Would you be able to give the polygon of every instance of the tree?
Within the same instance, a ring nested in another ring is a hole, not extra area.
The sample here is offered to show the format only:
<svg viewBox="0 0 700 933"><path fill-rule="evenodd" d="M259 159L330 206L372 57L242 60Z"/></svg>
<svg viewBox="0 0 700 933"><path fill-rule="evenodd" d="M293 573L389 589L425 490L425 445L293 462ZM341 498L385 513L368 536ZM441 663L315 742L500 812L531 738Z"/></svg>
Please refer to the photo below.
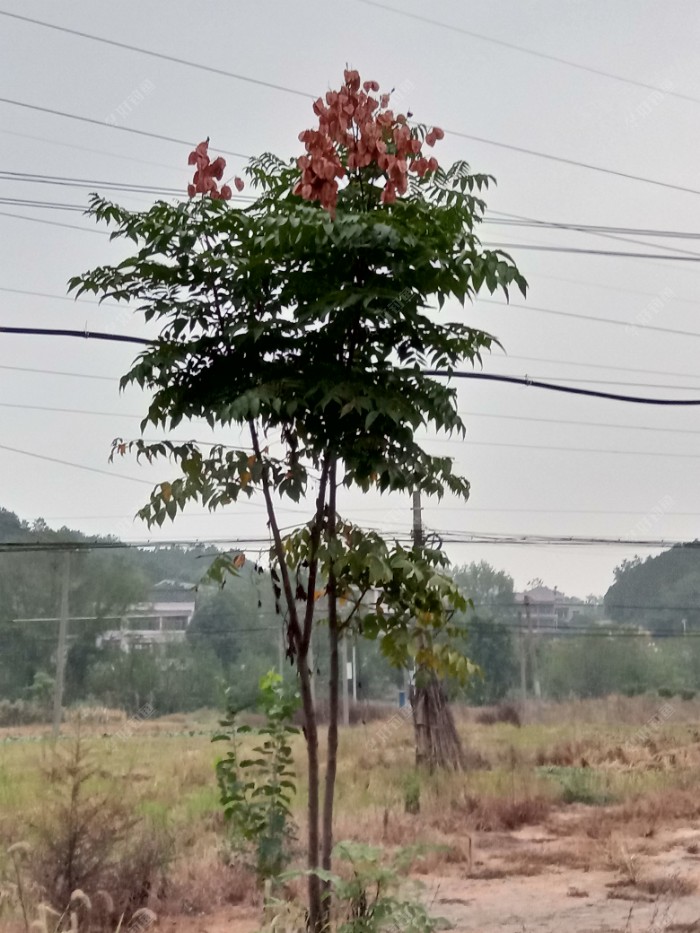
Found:
<svg viewBox="0 0 700 933"><path fill-rule="evenodd" d="M118 441L112 454L172 459L180 475L156 487L140 515L160 524L194 500L216 509L258 492L263 496L273 543L270 558L278 606L286 617L287 653L298 673L304 719L308 774L308 848L310 928L323 929L328 907L316 868L330 869L338 727L339 641L353 630L381 641L382 652L399 666L413 658L424 667L465 675L471 666L450 643L452 612L466 603L446 569L447 557L437 548L405 547L342 521L337 503L341 487L441 496L447 492L466 499L470 484L453 472L451 458L431 456L414 437L419 426L463 434L454 385L430 374L437 369L448 377L465 360L479 360L494 338L465 324L442 322L432 308L452 299L464 305L484 284L491 293L515 283L525 293L525 282L506 253L484 250L474 230L486 207L478 194L489 185L489 176L472 175L463 161L445 170L423 151L443 137L442 130L410 126L405 116L392 112L388 95L375 96L379 86L347 70L341 88L314 103L318 126L299 135L306 153L289 164L269 154L252 161L245 171L258 195L250 206L231 207L229 186L218 187L226 165L221 157L212 161L204 142L189 157L196 169L188 201L174 205L161 202L138 214L94 195L90 214L114 227L112 236L135 242L139 250L115 266L105 266L71 280L71 289L134 304L162 327L121 382L149 389L153 397L143 423L170 429L189 418L204 417L213 428L236 424L247 430L251 444L245 449L170 442ZM322 820L320 802L318 732L308 656L320 592L325 598L330 665L330 713ZM299 501L316 481L315 505L308 524L284 536L276 514L277 496ZM281 439L283 453L272 454L266 439Z"/></svg>
<svg viewBox="0 0 700 933"><path fill-rule="evenodd" d="M642 560L638 557L624 561L614 571L614 582L605 594L604 605L607 617L616 621L679 634L700 629L700 549L696 541L675 546L659 554Z"/></svg>
<svg viewBox="0 0 700 933"><path fill-rule="evenodd" d="M506 572L497 570L484 560L455 568L454 573L455 580L465 593L469 594L472 605L463 613L458 614L459 621L463 623L466 634L466 650L470 658L479 668L481 676L472 678L464 690L464 696L471 702L477 704L491 704L503 699L513 684L516 674L516 661L511 627L517 619L514 592L514 581Z"/></svg>
<svg viewBox="0 0 700 933"><path fill-rule="evenodd" d="M484 560L455 568L453 574L456 581L470 597L472 604L470 610L479 617L492 619L497 617L506 621L515 617L514 580L504 571L499 571Z"/></svg>
<svg viewBox="0 0 700 933"><path fill-rule="evenodd" d="M256 624L256 614L252 606L244 602L238 594L227 588L216 590L212 593L205 593L199 601L187 631L187 639L191 644L210 647L225 666L231 665L244 653L249 634Z"/></svg>

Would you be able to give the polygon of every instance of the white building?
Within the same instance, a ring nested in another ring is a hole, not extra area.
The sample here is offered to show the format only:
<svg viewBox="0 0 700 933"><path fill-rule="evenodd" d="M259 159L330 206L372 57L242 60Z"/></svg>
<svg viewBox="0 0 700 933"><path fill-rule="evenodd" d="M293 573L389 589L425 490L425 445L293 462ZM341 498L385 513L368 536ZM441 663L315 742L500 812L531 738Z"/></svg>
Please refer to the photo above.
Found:
<svg viewBox="0 0 700 933"><path fill-rule="evenodd" d="M187 629L195 612L195 591L193 585L164 579L152 588L149 601L130 607L121 619L119 628L106 631L97 638L98 647L118 645L124 651L184 642Z"/></svg>

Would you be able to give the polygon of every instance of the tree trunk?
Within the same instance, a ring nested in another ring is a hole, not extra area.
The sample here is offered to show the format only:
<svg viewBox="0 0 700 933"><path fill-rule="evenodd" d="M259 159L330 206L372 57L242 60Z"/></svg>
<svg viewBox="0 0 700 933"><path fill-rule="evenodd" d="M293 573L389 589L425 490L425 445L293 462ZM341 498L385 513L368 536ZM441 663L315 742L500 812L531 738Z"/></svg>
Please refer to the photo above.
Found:
<svg viewBox="0 0 700 933"><path fill-rule="evenodd" d="M322 833L322 868L330 872L332 865L334 797L337 769L340 670L339 665L339 634L337 588L336 576L331 566L327 587L328 605L329 650L329 721L327 739L327 763L325 779ZM332 461L329 472L329 500L328 533L329 542L335 538L336 506L336 462ZM323 884L323 915L324 929L329 929L332 891L329 881Z"/></svg>
<svg viewBox="0 0 700 933"><path fill-rule="evenodd" d="M307 752L308 778L308 810L307 866L311 873L308 876L308 898L309 920L308 929L313 933L322 933L323 925L321 882L315 871L318 867L319 845L319 766L317 722L311 687L311 676L306 655L298 655L297 662L301 688L302 704L304 716L304 730Z"/></svg>
<svg viewBox="0 0 700 933"><path fill-rule="evenodd" d="M460 770L464 768L464 755L460 738L441 683L434 672L418 671L417 682L411 689L411 700L416 746L416 765L426 767L431 773L437 768L449 770Z"/></svg>
<svg viewBox="0 0 700 933"><path fill-rule="evenodd" d="M339 686L340 680L337 618L331 618L336 615L331 611L329 615L330 667L329 720L327 744L327 765L326 769L322 833L322 869L330 871L332 866L334 796L337 768L339 701ZM329 920L331 890L329 882L323 884L324 898L323 909L325 923Z"/></svg>

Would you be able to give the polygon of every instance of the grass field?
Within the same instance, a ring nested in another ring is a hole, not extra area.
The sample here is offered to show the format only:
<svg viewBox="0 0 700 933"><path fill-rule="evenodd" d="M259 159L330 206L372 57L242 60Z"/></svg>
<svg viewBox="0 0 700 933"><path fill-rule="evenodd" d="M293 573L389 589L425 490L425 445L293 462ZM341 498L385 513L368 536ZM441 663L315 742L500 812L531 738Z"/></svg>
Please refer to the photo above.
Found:
<svg viewBox="0 0 700 933"><path fill-rule="evenodd" d="M446 914L456 930L499 929L549 930L540 913L554 882L567 891L561 909L575 912L565 929L589 930L587 909L606 919L607 929L625 929L624 916L632 907L641 923L626 929L651 929L663 910L680 916L663 929L692 929L684 913L700 915L700 899L694 894L700 849L700 703L651 696L528 706L521 727L505 723L479 724L477 710L458 710L458 724L471 765L467 772L414 776L411 719L394 713L393 719L357 725L342 731L338 771L336 837L392 847L420 842L435 845L414 865L439 913ZM126 811L136 819L121 843L158 862L161 881L143 895L166 929L254 929L259 902L250 878L225 857L225 833L213 766L222 749L209 741L217 719L211 712L126 725L118 718L79 725L84 752L93 772L86 785L91 799L102 801L99 818L107 826ZM7 729L0 734L0 868L4 881L3 929L23 929L16 900L13 859L5 853L10 845L25 841L31 848L26 860L28 897L40 898L31 883L32 861L70 763L78 725L68 723L56 752L39 727ZM503 893L518 890L522 917L504 909ZM304 788L301 780L295 814L301 839L304 831ZM419 797L419 813L407 813L405 804L409 786ZM299 775L303 775L304 751L301 736L294 749Z"/></svg>

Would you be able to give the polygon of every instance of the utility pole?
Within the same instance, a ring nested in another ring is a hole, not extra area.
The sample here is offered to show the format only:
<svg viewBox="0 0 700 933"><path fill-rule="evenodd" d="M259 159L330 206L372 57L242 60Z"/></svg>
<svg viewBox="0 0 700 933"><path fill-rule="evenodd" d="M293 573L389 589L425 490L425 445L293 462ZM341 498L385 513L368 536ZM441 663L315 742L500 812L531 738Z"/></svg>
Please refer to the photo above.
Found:
<svg viewBox="0 0 700 933"><path fill-rule="evenodd" d="M316 672L314 660L313 643L313 639L309 640L308 657L307 663L309 667L311 676L310 679L310 689L313 705L316 706Z"/></svg>
<svg viewBox="0 0 700 933"><path fill-rule="evenodd" d="M52 737L54 741L58 738L60 731L64 688L66 653L67 631L68 627L70 572L70 552L66 549L63 554L59 627L56 664L56 676L55 681Z"/></svg>
<svg viewBox="0 0 700 933"><path fill-rule="evenodd" d="M527 662L526 637L524 628L522 610L518 614L520 660L521 699L524 705L527 698ZM527 601L527 596L523 598Z"/></svg>
<svg viewBox="0 0 700 933"><path fill-rule="evenodd" d="M346 637L341 636L340 641L340 652L341 656L340 660L341 674L342 703L343 723L345 726L349 726L350 722L349 707L348 684L348 662L347 641Z"/></svg>
<svg viewBox="0 0 700 933"><path fill-rule="evenodd" d="M356 705L358 697L357 659L357 641L355 636L353 641L352 650L352 693L353 701Z"/></svg>
<svg viewBox="0 0 700 933"><path fill-rule="evenodd" d="M529 598L526 594L525 601L528 635L528 644L530 664L530 672L532 683L533 696L539 698L541 694L539 679L537 669L537 665L536 648L533 633L533 629Z"/></svg>
<svg viewBox="0 0 700 933"><path fill-rule="evenodd" d="M421 494L419 488L413 491L413 543L415 547L420 547L423 543L422 506L421 503Z"/></svg>
<svg viewBox="0 0 700 933"><path fill-rule="evenodd" d="M423 534L422 511L421 494L420 489L413 490L412 502L413 530L412 534L414 547L422 547L424 539ZM407 701L409 701L413 679L407 667L404 672L404 682L405 694Z"/></svg>
<svg viewBox="0 0 700 933"><path fill-rule="evenodd" d="M285 640L285 625L284 620L282 618L280 628L278 652L279 654L279 676L284 679Z"/></svg>

